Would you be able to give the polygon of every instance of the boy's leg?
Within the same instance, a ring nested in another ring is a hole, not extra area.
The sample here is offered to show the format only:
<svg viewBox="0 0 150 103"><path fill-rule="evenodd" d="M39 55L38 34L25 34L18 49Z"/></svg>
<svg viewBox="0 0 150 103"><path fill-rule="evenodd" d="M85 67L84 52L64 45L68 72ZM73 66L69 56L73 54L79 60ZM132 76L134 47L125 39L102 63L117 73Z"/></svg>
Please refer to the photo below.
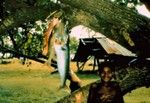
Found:
<svg viewBox="0 0 150 103"><path fill-rule="evenodd" d="M73 92L81 87L81 81L77 75L71 70L70 71L68 78L70 81L70 86L69 86L71 90L71 92Z"/></svg>

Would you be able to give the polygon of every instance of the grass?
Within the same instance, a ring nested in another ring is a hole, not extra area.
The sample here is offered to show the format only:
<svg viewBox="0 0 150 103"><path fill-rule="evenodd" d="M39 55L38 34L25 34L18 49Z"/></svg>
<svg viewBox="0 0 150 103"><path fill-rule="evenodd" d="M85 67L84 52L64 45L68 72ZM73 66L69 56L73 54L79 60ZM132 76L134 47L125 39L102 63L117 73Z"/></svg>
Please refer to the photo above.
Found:
<svg viewBox="0 0 150 103"><path fill-rule="evenodd" d="M58 90L59 84L60 82L59 75L58 73L52 74L50 74L52 68L48 68L48 67L35 62L32 62L32 65L29 67L24 66L19 63L15 61L16 62L14 62L10 64L3 64L5 65L0 64L0 103L53 103L60 99L69 94L70 91L66 89L67 90ZM141 89L137 89L128 94L124 96L125 103L150 103L150 88L139 88ZM78 75L82 80L83 85L89 84L89 83L97 80L99 78L94 74L78 74ZM73 64L72 64L71 68L77 69L75 65ZM69 81L67 81L67 86L69 83Z"/></svg>
<svg viewBox="0 0 150 103"><path fill-rule="evenodd" d="M15 61L15 62L10 64L6 64L0 65L0 103L53 103L70 93L69 89L67 90L58 90L59 84L60 82L59 75L58 73L52 74L50 74L51 70L51 68L48 68L48 67L38 63L34 62L31 63L33 64L29 67L26 67L26 65L22 65L19 63ZM87 78L86 74L82 74L84 75L80 75L83 80L83 84L85 85L94 80L95 80L96 76L93 74L89 75L87 79L86 76ZM69 84L69 81L67 81L67 84Z"/></svg>
<svg viewBox="0 0 150 103"><path fill-rule="evenodd" d="M51 76L46 73L44 73L42 71L31 73L29 72L27 76L27 72L23 74L19 72L18 73L16 72L11 75L8 75L8 77L5 76L5 79L4 76L0 76L4 78L0 79L0 103L52 103L58 100L59 100L60 95L67 95L68 92L58 91L57 92L57 88L59 81L58 75L55 75ZM43 75L45 74L46 76ZM42 75L39 75L40 74Z"/></svg>
<svg viewBox="0 0 150 103"><path fill-rule="evenodd" d="M140 87L142 88L139 88L135 90L134 90L130 93L126 94L124 97L125 103L150 103L150 88Z"/></svg>

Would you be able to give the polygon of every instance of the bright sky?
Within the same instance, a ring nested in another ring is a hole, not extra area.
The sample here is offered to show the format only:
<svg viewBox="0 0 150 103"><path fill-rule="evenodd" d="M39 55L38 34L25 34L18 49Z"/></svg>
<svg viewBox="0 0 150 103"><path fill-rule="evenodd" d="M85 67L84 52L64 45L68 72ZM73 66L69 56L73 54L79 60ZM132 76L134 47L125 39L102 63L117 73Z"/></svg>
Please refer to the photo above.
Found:
<svg viewBox="0 0 150 103"><path fill-rule="evenodd" d="M94 36L103 37L105 37L103 34L96 32L89 28L82 25L78 25L80 26L77 26L73 28L72 29L70 34L72 37L76 37L77 39L82 38L90 38Z"/></svg>
<svg viewBox="0 0 150 103"><path fill-rule="evenodd" d="M145 16L149 18L150 18L150 13L145 6L146 5L140 5L136 6L136 8L140 14Z"/></svg>

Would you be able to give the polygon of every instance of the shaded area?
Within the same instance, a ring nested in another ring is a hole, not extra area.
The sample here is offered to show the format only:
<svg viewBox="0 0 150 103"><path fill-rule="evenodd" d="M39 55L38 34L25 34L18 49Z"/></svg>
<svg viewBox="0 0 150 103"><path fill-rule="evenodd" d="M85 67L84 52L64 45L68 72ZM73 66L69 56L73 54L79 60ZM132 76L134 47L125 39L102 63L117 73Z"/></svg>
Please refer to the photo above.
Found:
<svg viewBox="0 0 150 103"><path fill-rule="evenodd" d="M130 61L136 58L137 58L135 54L125 48L113 41L105 37L100 37L98 38L81 38L79 41L79 45L77 51L73 60L74 61L78 62L77 63L78 70L83 70L85 64L92 56L94 57L94 61L93 68L94 69L96 65L100 63L100 60L107 61L109 60L110 61L114 63L116 63L116 65L125 66L127 66Z"/></svg>

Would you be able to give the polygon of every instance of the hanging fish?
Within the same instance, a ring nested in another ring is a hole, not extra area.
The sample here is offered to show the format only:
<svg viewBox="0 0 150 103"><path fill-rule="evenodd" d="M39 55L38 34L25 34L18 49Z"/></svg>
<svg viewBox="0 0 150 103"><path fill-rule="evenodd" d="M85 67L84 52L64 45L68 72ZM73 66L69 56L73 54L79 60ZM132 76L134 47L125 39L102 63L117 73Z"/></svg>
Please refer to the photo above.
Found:
<svg viewBox="0 0 150 103"><path fill-rule="evenodd" d="M67 76L69 72L70 55L69 44L69 36L67 32L67 24L68 24L67 22L65 26L62 21L61 19L59 23L56 27L55 32L54 30L55 39L54 46L57 57L57 63L58 71L60 75L61 81L60 87L64 87L66 84Z"/></svg>

